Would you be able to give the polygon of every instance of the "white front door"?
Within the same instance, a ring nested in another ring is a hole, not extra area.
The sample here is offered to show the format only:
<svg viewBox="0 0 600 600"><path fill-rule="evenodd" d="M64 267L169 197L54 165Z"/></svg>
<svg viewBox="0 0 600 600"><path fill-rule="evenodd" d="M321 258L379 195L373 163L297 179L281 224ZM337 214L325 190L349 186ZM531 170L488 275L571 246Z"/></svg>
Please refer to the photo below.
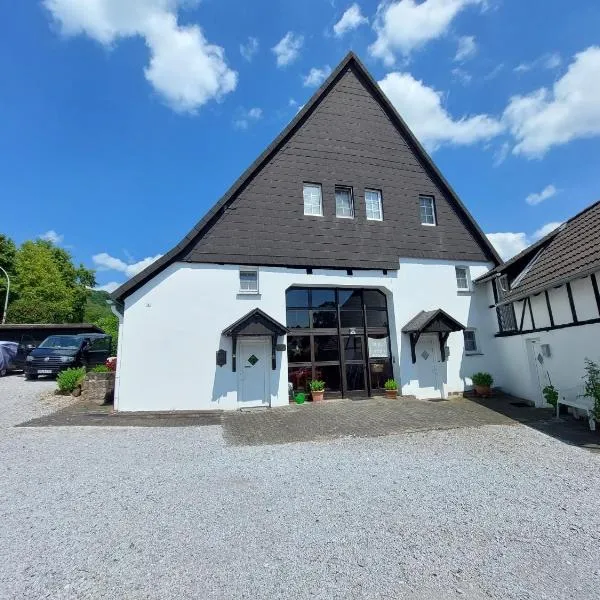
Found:
<svg viewBox="0 0 600 600"><path fill-rule="evenodd" d="M419 388L418 398L443 398L443 392L438 370L438 353L436 347L439 338L428 335L422 335L416 345L416 363Z"/></svg>
<svg viewBox="0 0 600 600"><path fill-rule="evenodd" d="M268 383L269 379L270 357L267 351L269 341L265 339L239 339L236 361L238 376L238 403L240 407L246 407L269 406L270 392Z"/></svg>

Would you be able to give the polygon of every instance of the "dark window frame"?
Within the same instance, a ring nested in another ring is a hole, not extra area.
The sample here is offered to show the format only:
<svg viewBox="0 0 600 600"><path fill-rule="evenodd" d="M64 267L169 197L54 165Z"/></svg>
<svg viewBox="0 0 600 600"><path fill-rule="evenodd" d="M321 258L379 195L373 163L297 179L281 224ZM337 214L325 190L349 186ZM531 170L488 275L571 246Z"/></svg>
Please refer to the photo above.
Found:
<svg viewBox="0 0 600 600"><path fill-rule="evenodd" d="M357 390L357 393L371 395L373 390L372 371L371 364L383 364L386 372L393 373L393 361L389 321L388 298L382 291L371 288L348 288L344 287L328 288L305 286L293 286L286 291L286 312L297 310L309 312L309 326L313 323L313 311L323 310L315 305L312 291L326 289L335 291L335 302L337 313L337 328L293 328L291 335L296 336L309 336L311 346L311 363L303 362L288 362L288 368L302 368L311 369L312 377L315 377L319 367L337 365L340 370L340 392L342 396L353 395L347 390L348 385L346 369L346 365L362 366L364 373L365 390ZM361 326L349 327L341 327L341 313L344 312L340 303L340 293L350 291L353 297L359 291L360 305L352 304L352 310L361 314ZM339 361L316 361L314 337L333 335L338 337L338 345ZM346 359L344 350L343 339L348 336L360 336L364 356L361 360L351 359ZM388 351L388 358L377 357L372 359L369 356L369 336L382 336L387 339ZM288 304L287 295L291 290L304 290L308 292L307 307ZM387 326L369 326L368 313L372 312L384 312L387 316ZM383 301L372 298L368 306L365 292L371 291L380 294Z"/></svg>

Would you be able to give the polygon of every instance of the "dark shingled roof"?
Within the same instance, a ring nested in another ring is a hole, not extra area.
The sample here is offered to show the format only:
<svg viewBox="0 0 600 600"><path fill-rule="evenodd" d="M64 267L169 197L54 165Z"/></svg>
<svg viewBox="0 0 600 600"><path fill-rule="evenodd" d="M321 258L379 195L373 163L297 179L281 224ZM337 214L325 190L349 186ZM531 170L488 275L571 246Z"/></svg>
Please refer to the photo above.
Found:
<svg viewBox="0 0 600 600"><path fill-rule="evenodd" d="M438 320L446 324L445 330L447 329L455 331L463 330L466 328L442 309L434 309L436 310L424 311L423 310L414 317L402 328L402 332L407 333L413 333L430 331L434 332L440 330L437 328L433 328L428 331L428 326Z"/></svg>
<svg viewBox="0 0 600 600"><path fill-rule="evenodd" d="M206 235L231 207L231 204L252 178L275 154L292 135L303 125L318 106L320 101L329 94L333 85L345 70L351 67L359 73L366 83L370 92L385 109L393 123L402 133L418 157L431 173L454 206L457 214L463 219L484 257L496 264L501 264L501 259L483 232L432 160L364 66L353 52L349 52L309 101L289 124L241 176L226 193L176 246L141 272L126 282L110 295L114 300L121 301L173 262L184 260L192 262L224 262L232 264L240 264L245 261L213 260L199 260L190 255L190 251L196 243ZM299 267L306 266L335 267L335 264L323 264L316 262L307 265L305 261L295 265ZM381 268L397 268L397 262L391 265L386 265ZM292 266L288 262L273 266ZM255 264L252 259L243 264ZM230 243L236 244L233 238Z"/></svg>
<svg viewBox="0 0 600 600"><path fill-rule="evenodd" d="M591 274L600 270L600 200L575 216L553 232L506 263L485 275L487 279L491 273L502 274L509 266L529 254L529 268L517 285L513 285L502 303L518 300L522 298Z"/></svg>

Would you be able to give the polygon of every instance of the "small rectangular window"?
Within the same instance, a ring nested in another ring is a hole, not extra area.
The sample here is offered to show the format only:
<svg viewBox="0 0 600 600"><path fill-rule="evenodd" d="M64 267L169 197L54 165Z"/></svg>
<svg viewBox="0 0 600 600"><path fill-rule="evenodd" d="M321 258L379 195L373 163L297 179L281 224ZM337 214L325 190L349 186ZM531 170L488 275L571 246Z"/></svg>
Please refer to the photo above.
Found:
<svg viewBox="0 0 600 600"><path fill-rule="evenodd" d="M465 353L469 354L478 353L479 349L477 343L475 330L471 329L468 329L463 331L464 337L464 347Z"/></svg>
<svg viewBox="0 0 600 600"><path fill-rule="evenodd" d="M435 205L434 198L430 196L420 196L420 210L421 224L434 226L436 224Z"/></svg>
<svg viewBox="0 0 600 600"><path fill-rule="evenodd" d="M259 290L258 285L258 269L241 268L239 272L240 286L240 293L258 293Z"/></svg>
<svg viewBox="0 0 600 600"><path fill-rule="evenodd" d="M321 184L304 184L303 188L304 210L304 215L317 216L323 216L322 197Z"/></svg>
<svg viewBox="0 0 600 600"><path fill-rule="evenodd" d="M354 211L352 193L352 188L346 187L336 187L335 189L336 211L336 216L343 218L354 218Z"/></svg>
<svg viewBox="0 0 600 600"><path fill-rule="evenodd" d="M382 207L381 192L377 190L366 189L365 192L366 216L367 220L373 220L382 221L383 219Z"/></svg>
<svg viewBox="0 0 600 600"><path fill-rule="evenodd" d="M458 290L463 291L470 290L470 275L468 267L460 267L455 267L456 277L457 286Z"/></svg>

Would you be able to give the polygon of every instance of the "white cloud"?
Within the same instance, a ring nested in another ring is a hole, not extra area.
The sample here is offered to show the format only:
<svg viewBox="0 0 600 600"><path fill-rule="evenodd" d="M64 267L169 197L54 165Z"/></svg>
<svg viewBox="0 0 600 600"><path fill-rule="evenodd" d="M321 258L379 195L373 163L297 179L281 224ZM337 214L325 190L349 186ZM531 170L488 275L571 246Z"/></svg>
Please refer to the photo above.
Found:
<svg viewBox="0 0 600 600"><path fill-rule="evenodd" d="M528 72L536 68L541 67L550 70L558 68L562 63L561 55L555 52L545 54L538 58L530 62L520 63L517 67L513 68L515 72L520 73Z"/></svg>
<svg viewBox="0 0 600 600"><path fill-rule="evenodd" d="M393 2L384 1L379 4L374 27L377 34L377 39L369 48L370 55L380 58L388 65L394 65L396 51L407 57L412 51L421 47L430 41L444 35L448 30L455 17L469 5L484 4L484 0L426 0L418 3L414 0L401 0Z"/></svg>
<svg viewBox="0 0 600 600"><path fill-rule="evenodd" d="M526 198L526 203L532 206L537 205L541 203L545 200L550 198L557 194L558 191L554 185L547 185L541 192L537 193L533 193L529 194Z"/></svg>
<svg viewBox="0 0 600 600"><path fill-rule="evenodd" d="M564 223L562 222L551 222L543 226L534 232L533 236L534 240L540 239L556 229Z"/></svg>
<svg viewBox="0 0 600 600"><path fill-rule="evenodd" d="M522 154L529 158L540 158L551 148L576 139L593 137L600 135L600 53L600 47L592 46L580 53L576 54L565 75L554 83L552 89L542 88L525 96L513 96L504 112L504 119L517 142L513 150L513 154Z"/></svg>
<svg viewBox="0 0 600 600"><path fill-rule="evenodd" d="M488 81L492 80L493 79L498 76L498 75L504 68L504 63L499 63L501 64L496 65L492 70L485 75L483 76L483 80Z"/></svg>
<svg viewBox="0 0 600 600"><path fill-rule="evenodd" d="M499 149L494 153L493 160L493 166L496 167L500 166L506 159L510 151L511 145L507 142L503 142Z"/></svg>
<svg viewBox="0 0 600 600"><path fill-rule="evenodd" d="M386 75L384 79L379 81L379 85L419 140L431 151L444 144L459 145L470 145L483 140L488 140L496 136L504 130L503 125L494 118L484 114L454 119L442 105L442 94L415 79L408 73L393 72Z"/></svg>
<svg viewBox="0 0 600 600"><path fill-rule="evenodd" d="M541 227L530 235L523 232L514 233L510 232L492 233L486 235L503 259L508 260L532 244L560 226L563 222L551 222Z"/></svg>
<svg viewBox="0 0 600 600"><path fill-rule="evenodd" d="M517 254L523 250L529 245L529 241L527 235L523 233L500 232L502 233L494 233L486 234L489 240L503 259L506 260Z"/></svg>
<svg viewBox="0 0 600 600"><path fill-rule="evenodd" d="M150 53L150 61L144 72L146 78L168 105L176 111L193 113L210 99L217 99L237 88L237 73L227 66L222 47L208 43L198 25L178 25L177 12L179 5L190 4L184 0L101 0L42 0L65 36L86 35L109 48L121 39L138 36L143 38Z"/></svg>
<svg viewBox="0 0 600 600"><path fill-rule="evenodd" d="M355 29L364 24L368 23L368 19L362 15L358 4L354 3L345 11L339 21L333 26L334 33L336 37L341 37L347 32Z"/></svg>
<svg viewBox="0 0 600 600"><path fill-rule="evenodd" d="M39 236L42 240L48 241L56 245L61 244L64 239L64 235L58 233L54 230L49 230L43 234Z"/></svg>
<svg viewBox="0 0 600 600"><path fill-rule="evenodd" d="M464 36L459 38L458 42L458 46L454 60L458 62L461 62L473 57L477 52L477 45L474 36Z"/></svg>
<svg viewBox="0 0 600 600"><path fill-rule="evenodd" d="M309 74L303 77L303 85L306 87L316 87L320 86L323 82L329 75L331 73L331 69L329 65L326 65L322 68L311 68Z"/></svg>
<svg viewBox="0 0 600 600"><path fill-rule="evenodd" d="M258 51L259 47L259 43L257 38L253 37L248 37L246 44L240 44L240 52L242 56L246 61L251 62L253 58Z"/></svg>
<svg viewBox="0 0 600 600"><path fill-rule="evenodd" d="M278 67L284 67L295 61L298 57L304 41L304 37L290 31L272 48L272 52L275 54Z"/></svg>
<svg viewBox="0 0 600 600"><path fill-rule="evenodd" d="M132 277L163 256L160 254L153 257L147 257L139 261L132 263L127 263L106 253L101 253L93 256L92 259L96 267L100 270L111 270L121 272L127 275L127 277Z"/></svg>
<svg viewBox="0 0 600 600"><path fill-rule="evenodd" d="M232 122L236 128L244 130L248 128L252 121L256 121L262 118L263 112L261 108L255 107L248 110L242 110L240 116Z"/></svg>
<svg viewBox="0 0 600 600"><path fill-rule="evenodd" d="M472 80L472 76L468 72L463 69L459 67L456 67L451 70L453 76L464 85L470 84Z"/></svg>
<svg viewBox="0 0 600 600"><path fill-rule="evenodd" d="M105 284L97 286L93 289L100 291L105 291L109 293L111 293L118 288L122 284L118 282L112 281Z"/></svg>

